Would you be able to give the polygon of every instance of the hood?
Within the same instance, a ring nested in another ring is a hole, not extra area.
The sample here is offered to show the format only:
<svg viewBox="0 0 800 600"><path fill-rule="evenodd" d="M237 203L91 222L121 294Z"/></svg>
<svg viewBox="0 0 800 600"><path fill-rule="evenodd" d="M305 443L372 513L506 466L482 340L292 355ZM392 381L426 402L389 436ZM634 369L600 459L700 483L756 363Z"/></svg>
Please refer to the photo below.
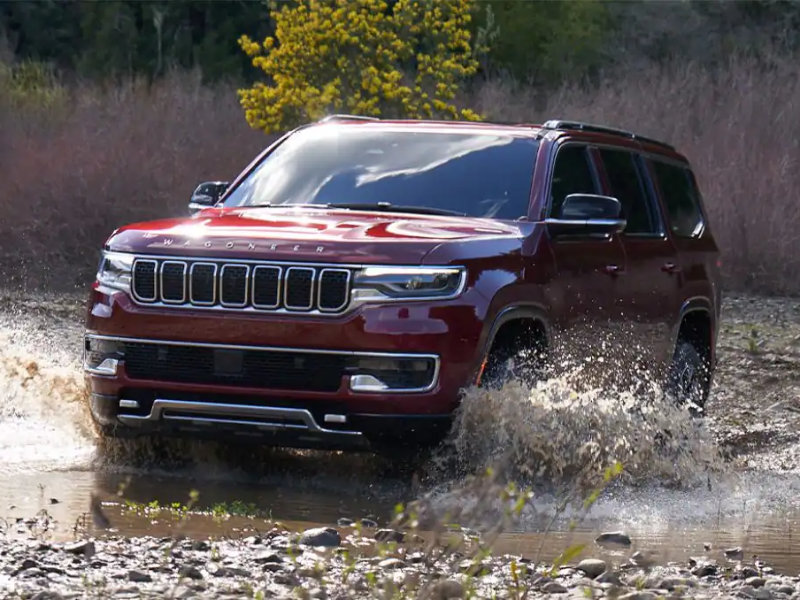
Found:
<svg viewBox="0 0 800 600"><path fill-rule="evenodd" d="M516 239L524 236L519 224L480 218L423 215L334 209L297 208L237 208L207 209L190 218L161 220L129 225L114 232L105 246L110 250L149 254L276 260L294 260L323 262L420 264L428 253L439 245L476 239L487 240L494 238Z"/></svg>

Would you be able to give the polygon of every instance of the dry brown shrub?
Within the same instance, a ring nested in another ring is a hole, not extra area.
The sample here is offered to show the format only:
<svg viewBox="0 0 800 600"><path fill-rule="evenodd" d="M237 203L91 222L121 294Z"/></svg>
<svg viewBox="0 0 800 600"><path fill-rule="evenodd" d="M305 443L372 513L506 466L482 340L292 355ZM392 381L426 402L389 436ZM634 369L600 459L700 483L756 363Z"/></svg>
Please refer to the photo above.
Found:
<svg viewBox="0 0 800 600"><path fill-rule="evenodd" d="M270 139L248 128L231 84L205 88L193 74L174 74L151 85L135 82L110 89L84 84L71 91L72 101L64 114L40 115L0 110L0 258L5 281L16 286L44 285L60 288L89 283L100 247L106 236L119 224L163 216L184 215L187 199L196 182L233 177ZM714 231L722 252L727 287L765 292L800 293L800 243L800 203L795 198L800 178L798 142L800 138L800 85L794 63L788 58L775 58L768 66L741 58L713 70L690 65L633 71L589 87L567 86L550 93L495 78L477 86L467 103L495 120L537 122L556 117L603 123L637 131L672 142L692 160L703 190Z"/></svg>

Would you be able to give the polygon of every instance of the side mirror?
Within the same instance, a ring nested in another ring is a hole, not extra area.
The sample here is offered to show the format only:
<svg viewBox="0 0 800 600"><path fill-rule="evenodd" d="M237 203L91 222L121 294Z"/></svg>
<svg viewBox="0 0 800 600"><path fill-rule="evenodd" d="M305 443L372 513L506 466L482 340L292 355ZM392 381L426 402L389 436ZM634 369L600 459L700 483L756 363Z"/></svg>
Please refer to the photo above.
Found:
<svg viewBox="0 0 800 600"><path fill-rule="evenodd" d="M218 202L229 186L229 182L217 181L201 183L194 191L190 200L189 206L189 210L192 214L202 209L214 206Z"/></svg>
<svg viewBox="0 0 800 600"><path fill-rule="evenodd" d="M590 194L570 194L564 200L561 207L561 214L554 218L545 219L545 223L552 235L589 236L606 236L623 231L627 223L621 216L622 211L620 202L614 197Z"/></svg>

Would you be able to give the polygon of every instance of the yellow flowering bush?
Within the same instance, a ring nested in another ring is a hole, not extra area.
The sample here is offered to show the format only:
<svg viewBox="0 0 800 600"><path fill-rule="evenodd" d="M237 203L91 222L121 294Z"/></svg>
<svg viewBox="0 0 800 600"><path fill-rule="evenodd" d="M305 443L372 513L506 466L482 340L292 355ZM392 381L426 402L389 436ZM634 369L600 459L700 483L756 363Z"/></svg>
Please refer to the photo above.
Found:
<svg viewBox="0 0 800 600"><path fill-rule="evenodd" d="M249 125L270 132L280 131L337 112L373 116L419 118L459 118L478 121L481 116L469 109L457 107L453 102L460 83L476 73L478 64L473 46L469 26L471 19L470 0L397 0L390 8L385 0L301 0L297 3L285 4L273 12L275 35L259 43L245 35L238 40L242 50L252 58L252 64L267 75L268 81L238 92Z"/></svg>

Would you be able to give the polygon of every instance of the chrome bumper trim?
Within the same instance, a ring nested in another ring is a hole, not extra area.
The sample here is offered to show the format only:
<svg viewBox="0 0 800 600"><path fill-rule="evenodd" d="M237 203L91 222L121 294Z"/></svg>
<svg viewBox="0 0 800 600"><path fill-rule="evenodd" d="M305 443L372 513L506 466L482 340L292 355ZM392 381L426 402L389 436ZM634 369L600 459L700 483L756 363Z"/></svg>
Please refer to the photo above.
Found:
<svg viewBox="0 0 800 600"><path fill-rule="evenodd" d="M125 424L134 426L149 422L166 421L178 421L198 423L248 425L261 429L278 430L307 431L311 433L353 436L361 436L362 432L329 429L319 426L310 411L303 409L278 407L215 403L164 399L155 399L148 415L117 414L119 421ZM183 414L170 414L171 411Z"/></svg>
<svg viewBox="0 0 800 600"><path fill-rule="evenodd" d="M440 357L435 354L346 350L335 350L289 347L261 346L200 342L192 342L145 338L136 338L106 335L87 332L84 338L121 342L159 344L176 346L213 348L252 351L284 352L306 354L339 355L353 357L371 357L393 359L411 359L432 360L434 364L431 380L426 386L414 388L353 389L353 391L364 393L404 394L413 393L425 393L433 390L438 385L441 365ZM110 374L93 371L84 364L84 369L91 374Z"/></svg>

